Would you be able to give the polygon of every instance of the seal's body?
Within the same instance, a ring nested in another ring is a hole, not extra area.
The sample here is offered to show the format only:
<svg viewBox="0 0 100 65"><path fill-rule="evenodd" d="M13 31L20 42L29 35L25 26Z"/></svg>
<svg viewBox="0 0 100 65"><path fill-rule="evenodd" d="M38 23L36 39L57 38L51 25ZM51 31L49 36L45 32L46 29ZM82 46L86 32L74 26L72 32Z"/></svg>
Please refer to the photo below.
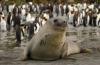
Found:
<svg viewBox="0 0 100 65"><path fill-rule="evenodd" d="M77 45L66 42L66 34L65 36L66 32L66 25L67 27L66 21L63 20L58 18L54 18L56 19L52 19L45 24L39 31L35 36L34 34L34 36L28 44L28 45L25 50L24 55L24 57L23 55L24 59L31 58L31 59L40 60L55 60L61 58L62 58L71 54L80 52L80 49Z"/></svg>

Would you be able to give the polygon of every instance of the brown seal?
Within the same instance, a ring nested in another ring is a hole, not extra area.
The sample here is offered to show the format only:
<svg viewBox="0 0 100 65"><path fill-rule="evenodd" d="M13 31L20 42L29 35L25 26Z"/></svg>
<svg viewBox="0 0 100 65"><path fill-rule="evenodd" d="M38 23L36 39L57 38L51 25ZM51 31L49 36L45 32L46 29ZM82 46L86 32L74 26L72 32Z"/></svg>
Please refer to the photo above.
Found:
<svg viewBox="0 0 100 65"><path fill-rule="evenodd" d="M24 53L23 59L21 60L29 59L27 58L38 60L55 60L60 58L64 58L64 57L69 55L71 54L78 53L80 52L80 48L77 44L69 43L66 41L66 34L67 22L65 20L58 17L56 18L51 19L42 27L41 28L37 34L35 35L34 36L30 41L31 42L27 43L28 45L25 50Z"/></svg>

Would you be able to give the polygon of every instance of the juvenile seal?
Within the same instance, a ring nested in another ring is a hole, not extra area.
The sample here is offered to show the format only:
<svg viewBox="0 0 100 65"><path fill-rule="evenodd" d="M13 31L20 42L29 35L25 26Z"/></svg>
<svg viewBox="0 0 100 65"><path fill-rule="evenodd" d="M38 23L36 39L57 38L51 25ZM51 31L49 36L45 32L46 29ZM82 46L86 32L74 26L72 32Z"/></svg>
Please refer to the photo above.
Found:
<svg viewBox="0 0 100 65"><path fill-rule="evenodd" d="M61 58L65 58L63 57L67 56L71 54L78 53L80 52L80 47L78 45L66 42L66 30L67 22L64 20L58 17L56 18L50 19L39 31L35 36L34 34L34 36L30 41L28 44L28 45L25 50L23 55L24 55L22 60L29 59L27 58L38 60L55 60Z"/></svg>

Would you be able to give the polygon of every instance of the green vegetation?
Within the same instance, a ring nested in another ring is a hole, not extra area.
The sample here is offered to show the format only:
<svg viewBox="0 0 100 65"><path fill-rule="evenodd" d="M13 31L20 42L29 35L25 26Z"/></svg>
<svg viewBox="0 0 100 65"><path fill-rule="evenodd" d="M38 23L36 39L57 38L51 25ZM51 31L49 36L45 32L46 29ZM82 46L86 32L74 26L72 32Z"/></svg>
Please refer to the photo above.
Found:
<svg viewBox="0 0 100 65"><path fill-rule="evenodd" d="M14 3L20 4L24 3L28 1L32 1L34 3L43 3L52 2L54 3L57 2L55 3L60 2L65 2L63 3L70 1L78 2L89 1L87 2L94 1L92 0L8 0L7 3L10 4L16 2ZM100 3L100 0L94 0L96 2ZM5 0L0 0L0 1L4 1Z"/></svg>
<svg viewBox="0 0 100 65"><path fill-rule="evenodd" d="M7 4L11 4L16 3L18 5L26 2L24 1L26 0L10 0L6 1Z"/></svg>

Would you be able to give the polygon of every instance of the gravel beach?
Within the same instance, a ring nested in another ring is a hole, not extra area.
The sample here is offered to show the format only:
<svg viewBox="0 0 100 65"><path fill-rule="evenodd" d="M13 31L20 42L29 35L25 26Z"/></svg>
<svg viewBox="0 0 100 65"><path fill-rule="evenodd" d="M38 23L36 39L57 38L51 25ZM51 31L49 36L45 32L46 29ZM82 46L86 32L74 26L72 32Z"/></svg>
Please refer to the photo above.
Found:
<svg viewBox="0 0 100 65"><path fill-rule="evenodd" d="M79 44L81 46L79 47L86 48L90 48L94 51L91 53L84 53L76 54L68 56L69 57L65 59L61 59L54 61L41 61L31 60L25 61L21 61L15 60L20 57L23 51L24 46L25 46L27 41L25 40L23 40L22 45L21 47L11 47L11 45L15 43L15 37L13 33L1 33L0 31L0 65L100 65L100 28L98 27L77 27L75 28L71 26L70 25L68 29L67 27L67 31L66 34L67 38L74 42Z"/></svg>

